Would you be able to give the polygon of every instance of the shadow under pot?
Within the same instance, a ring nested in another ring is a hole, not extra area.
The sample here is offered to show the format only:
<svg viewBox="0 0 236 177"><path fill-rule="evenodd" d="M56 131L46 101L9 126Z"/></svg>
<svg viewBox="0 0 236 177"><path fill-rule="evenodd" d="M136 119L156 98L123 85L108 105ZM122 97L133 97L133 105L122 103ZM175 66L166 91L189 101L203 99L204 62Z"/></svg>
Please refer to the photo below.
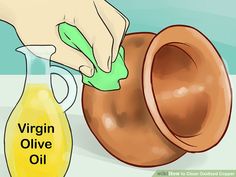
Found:
<svg viewBox="0 0 236 177"><path fill-rule="evenodd" d="M129 75L127 79L121 81L121 89L114 91L100 91L90 86L84 85L82 102L83 106L83 110L88 126L102 146L110 153L118 159L126 163L137 166L146 167L157 166L169 163L176 160L187 152L200 152L205 151L215 146L222 138L227 128L229 121L231 109L231 89L229 79L225 67L221 58L216 50L209 40L201 33L192 27L184 26L171 26L161 31L159 34L147 33L136 33L127 35L122 44L125 49L125 63L129 71Z"/></svg>

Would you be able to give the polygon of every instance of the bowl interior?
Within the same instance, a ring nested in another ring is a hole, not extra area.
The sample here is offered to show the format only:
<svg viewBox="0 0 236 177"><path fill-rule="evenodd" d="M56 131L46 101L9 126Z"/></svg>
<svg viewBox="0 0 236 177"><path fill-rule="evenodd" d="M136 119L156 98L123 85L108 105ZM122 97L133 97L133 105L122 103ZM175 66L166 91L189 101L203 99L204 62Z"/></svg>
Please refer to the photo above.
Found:
<svg viewBox="0 0 236 177"><path fill-rule="evenodd" d="M143 85L146 103L154 121L162 133L166 137L172 142L183 149L189 152L199 152L204 151L214 146L219 143L226 131L229 122L232 104L231 88L227 73L222 60L216 49L206 37L200 32L192 27L180 25L171 26L163 30L155 37L150 45L146 55L143 72Z"/></svg>
<svg viewBox="0 0 236 177"><path fill-rule="evenodd" d="M198 83L199 80L202 80L200 75L198 73L198 67L196 63L192 57L183 49L184 44L174 43L170 43L172 44L167 44L161 47L155 55L154 58L152 72L152 79L154 95L158 105L159 110L164 122L172 132L176 135L180 137L189 137L197 135L205 125L205 121L207 118L208 114L209 97L205 92L204 86Z"/></svg>

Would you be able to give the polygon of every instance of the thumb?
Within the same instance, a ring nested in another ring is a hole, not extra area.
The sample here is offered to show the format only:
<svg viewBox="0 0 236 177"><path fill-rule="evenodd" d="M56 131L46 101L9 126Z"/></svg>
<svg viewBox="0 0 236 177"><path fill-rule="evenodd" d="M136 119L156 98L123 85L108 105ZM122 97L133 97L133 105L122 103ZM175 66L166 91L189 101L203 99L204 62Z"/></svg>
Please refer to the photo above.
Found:
<svg viewBox="0 0 236 177"><path fill-rule="evenodd" d="M53 54L52 59L53 60L60 63L72 68L81 72L85 75L89 77L93 76L94 72L94 68L92 64L89 60L83 53L68 46L60 42L60 43L56 45L56 52L57 53Z"/></svg>

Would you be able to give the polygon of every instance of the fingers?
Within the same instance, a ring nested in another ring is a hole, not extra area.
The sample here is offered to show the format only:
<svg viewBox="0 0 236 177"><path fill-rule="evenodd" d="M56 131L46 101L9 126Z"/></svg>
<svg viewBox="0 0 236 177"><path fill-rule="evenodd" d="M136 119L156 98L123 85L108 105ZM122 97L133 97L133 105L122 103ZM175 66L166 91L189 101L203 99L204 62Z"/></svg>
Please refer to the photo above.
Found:
<svg viewBox="0 0 236 177"><path fill-rule="evenodd" d="M54 43L56 46L56 52L57 53L53 54L52 59L57 62L61 63L74 69L78 70L84 74L85 75L89 77L93 76L94 72L94 68L92 64L89 60L83 53L76 50L68 46L61 42L54 42Z"/></svg>
<svg viewBox="0 0 236 177"><path fill-rule="evenodd" d="M103 20L106 26L110 32L113 37L114 41L113 40L112 57L112 61L115 61L117 54L119 50L120 45L129 26L129 22L127 18L111 5L108 2L104 1L96 1L96 7L101 18L101 20Z"/></svg>
<svg viewBox="0 0 236 177"><path fill-rule="evenodd" d="M80 9L80 11L76 10L74 15L66 16L65 21L77 27L85 37L92 47L94 56L98 65L103 71L107 72L111 72L111 63L116 59L119 48L122 40L128 28L129 24L128 20L117 10L105 1L97 0L99 1L85 1L87 7Z"/></svg>
<svg viewBox="0 0 236 177"><path fill-rule="evenodd" d="M112 57L111 59L112 54L112 50L113 44L114 39L112 37L110 33L102 22L101 20L100 23L100 27L98 26L96 26L100 29L94 38L96 39L93 42L93 50L94 56L96 60L98 65L102 70L106 72L110 72L111 70L111 63Z"/></svg>
<svg viewBox="0 0 236 177"><path fill-rule="evenodd" d="M110 72L111 70L111 61L113 44L114 40L111 34L104 23L99 16L99 15L96 10L94 5L93 3L91 9L88 8L81 11L77 14L78 19L75 20L75 25L82 33L93 48L93 53L95 58L98 65L102 70L106 72Z"/></svg>

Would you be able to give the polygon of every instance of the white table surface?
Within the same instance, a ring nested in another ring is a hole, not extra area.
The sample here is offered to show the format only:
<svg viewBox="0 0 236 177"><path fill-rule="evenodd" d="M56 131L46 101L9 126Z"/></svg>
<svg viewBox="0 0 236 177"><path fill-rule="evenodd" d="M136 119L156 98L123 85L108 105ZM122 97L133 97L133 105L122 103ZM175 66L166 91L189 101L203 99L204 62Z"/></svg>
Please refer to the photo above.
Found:
<svg viewBox="0 0 236 177"><path fill-rule="evenodd" d="M72 159L70 167L66 177L75 177L79 176L84 177L92 177L96 176L109 177L151 177L156 170L163 169L167 170L184 169L236 169L236 152L235 154L236 146L236 108L233 103L233 111L231 117L231 121L228 130L223 139L215 148L203 153L196 153L194 154L188 153L175 162L164 166L152 168L139 168L124 164L116 159L103 149L101 145L96 140L88 128L82 113L80 99L81 101L81 79L78 75L76 79L79 86L79 93L76 102L72 108L67 112L68 118L72 128L73 140L74 141ZM8 171L6 166L4 154L3 140L4 128L9 115L16 103L22 91L24 80L24 76L8 76L0 76L0 155L0 177L9 177ZM66 87L62 80L55 77L54 82L56 94L60 100L67 93L62 93ZM236 76L230 76L232 87L236 92Z"/></svg>

